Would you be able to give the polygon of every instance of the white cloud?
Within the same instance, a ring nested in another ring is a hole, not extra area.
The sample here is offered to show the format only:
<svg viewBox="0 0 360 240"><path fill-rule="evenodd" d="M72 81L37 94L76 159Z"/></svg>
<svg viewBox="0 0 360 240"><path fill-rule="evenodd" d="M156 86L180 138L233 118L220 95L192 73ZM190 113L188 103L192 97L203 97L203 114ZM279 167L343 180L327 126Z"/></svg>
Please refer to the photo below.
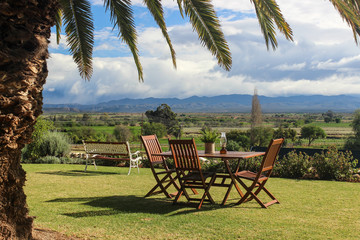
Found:
<svg viewBox="0 0 360 240"><path fill-rule="evenodd" d="M95 41L107 41L112 40L110 41L117 40L118 40L118 38L115 30L114 32L112 27L105 27L99 30L94 32L94 37Z"/></svg>
<svg viewBox="0 0 360 240"><path fill-rule="evenodd" d="M306 65L306 64L304 61L303 63L295 64L290 64L292 65L286 64L282 64L278 66L277 65L274 69L280 70L283 71L298 71L304 69L304 68Z"/></svg>
<svg viewBox="0 0 360 240"><path fill-rule="evenodd" d="M195 95L202 96L211 96L223 94L252 94L256 86L260 95L273 96L284 96L304 94L321 94L328 95L360 93L359 69L360 59L360 50L354 43L352 33L328 1L320 1L304 0L300 2L278 0L279 5L294 31L295 42L288 42L280 33L278 37L279 47L276 51L267 51L257 20L251 17L252 7L249 0L214 0L215 8L221 11L230 11L231 14L220 15L223 31L231 49L233 60L232 70L227 72L218 67L216 59L201 44L189 23L172 25L168 28L177 56L177 69L173 68L169 48L159 29L155 27L142 27L138 28L140 57L144 70L145 83L139 83L137 72L133 59L126 46L118 40L116 34L111 31L111 27L106 27L96 32L96 52L101 52L103 56L95 57L93 62L94 73L90 82L81 79L71 57L63 54L53 53L49 62L49 75L45 89L45 102L63 102L92 103L128 97L133 98L158 97L174 97L183 98ZM163 1L165 7L176 8L176 1ZM142 1L138 0L132 4L142 5ZM240 12L247 13L238 18ZM117 57L113 57L115 52Z"/></svg>
<svg viewBox="0 0 360 240"><path fill-rule="evenodd" d="M91 4L96 5L101 5L101 7L104 3L104 1L102 0L90 0Z"/></svg>
<svg viewBox="0 0 360 240"><path fill-rule="evenodd" d="M360 63L360 55L355 55L357 56L346 57L339 59L341 60L335 61L332 59L330 59L324 62L321 62L317 63L316 67L319 69L336 70L340 68L346 67L350 65L350 66L354 66L355 69L358 70L358 67ZM346 68L349 69L350 69L350 67Z"/></svg>
<svg viewBox="0 0 360 240"><path fill-rule="evenodd" d="M258 82L255 84L263 86L258 91L259 95L274 96L279 96L304 95L313 95L317 94L322 95L326 95L351 94L360 94L360 85L358 82L358 76L350 76L334 74L328 77L317 80L309 79L303 79L296 81L292 79L283 79L276 82ZM278 94L271 94L276 92Z"/></svg>
<svg viewBox="0 0 360 240"><path fill-rule="evenodd" d="M117 47L112 44L106 43L102 43L104 44L98 45L95 47L94 46L94 51L97 51L104 50L106 51L115 50L119 48Z"/></svg>
<svg viewBox="0 0 360 240"><path fill-rule="evenodd" d="M49 46L50 50L51 48L54 49L66 49L68 48L66 42L66 36L62 34L60 34L60 40L59 44L57 44L56 35L56 33L51 33Z"/></svg>

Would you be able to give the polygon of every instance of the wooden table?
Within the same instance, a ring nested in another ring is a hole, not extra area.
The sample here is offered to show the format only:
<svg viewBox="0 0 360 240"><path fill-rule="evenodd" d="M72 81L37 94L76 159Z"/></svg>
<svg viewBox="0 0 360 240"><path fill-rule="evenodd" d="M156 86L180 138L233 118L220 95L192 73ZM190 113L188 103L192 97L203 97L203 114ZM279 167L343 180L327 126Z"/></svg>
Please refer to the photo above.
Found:
<svg viewBox="0 0 360 240"><path fill-rule="evenodd" d="M228 150L226 154L222 154L221 155L219 151L217 151L213 153L206 153L203 151L198 151L198 156L200 157L211 158L220 158L224 162L226 169L228 173L228 176L223 176L219 175L224 179L221 183L214 183L213 186L228 187L228 189L223 200L222 204L223 206L226 202L232 187L233 185L242 198L243 194L237 183L229 164L229 160L237 159L238 161L238 167L240 162L240 161L246 159L264 155L266 153L264 152L247 152L229 151ZM172 157L172 155L171 151L166 151L168 152L157 153L159 154L152 154L156 156ZM230 184L225 184L225 182L224 181L226 177L230 178L231 180Z"/></svg>

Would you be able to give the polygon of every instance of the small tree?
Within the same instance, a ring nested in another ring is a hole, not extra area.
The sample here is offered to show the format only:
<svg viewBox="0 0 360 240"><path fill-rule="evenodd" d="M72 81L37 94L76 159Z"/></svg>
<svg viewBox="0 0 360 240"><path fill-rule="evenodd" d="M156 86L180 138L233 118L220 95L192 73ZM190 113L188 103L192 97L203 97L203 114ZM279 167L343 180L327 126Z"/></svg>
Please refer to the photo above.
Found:
<svg viewBox="0 0 360 240"><path fill-rule="evenodd" d="M328 123L334 121L334 119L335 115L333 111L329 110L327 112L322 114L323 118L324 118L324 122Z"/></svg>
<svg viewBox="0 0 360 240"><path fill-rule="evenodd" d="M132 134L129 128L125 126L121 125L117 125L114 129L113 134L118 141L128 141L132 138Z"/></svg>
<svg viewBox="0 0 360 240"><path fill-rule="evenodd" d="M257 93L257 89L255 87L254 94L252 100L251 119L251 124L250 137L251 145L255 145L258 144L259 136L257 136L259 128L262 124L262 119L261 106L258 97Z"/></svg>
<svg viewBox="0 0 360 240"><path fill-rule="evenodd" d="M274 131L271 127L256 127L256 128L249 130L251 131L250 134L251 134L253 138L252 143L251 141L252 146L260 146L267 147L269 143L273 137Z"/></svg>
<svg viewBox="0 0 360 240"><path fill-rule="evenodd" d="M249 134L249 132L247 132L239 130L232 130L228 132L227 133L226 135L229 142L231 141L235 142L243 149L249 149L251 146Z"/></svg>
<svg viewBox="0 0 360 240"><path fill-rule="evenodd" d="M181 128L177 119L177 114L172 111L170 106L166 104L161 104L156 110L156 111L149 110L145 112L146 117L147 117L150 123L160 123L166 126L167 130L167 133L170 134L177 136L179 135L179 129L182 129Z"/></svg>
<svg viewBox="0 0 360 240"><path fill-rule="evenodd" d="M281 125L277 130L274 131L274 138L285 138L285 140L283 146L286 146L288 142L288 140L292 140L290 141L295 142L296 140L297 134L296 130L289 128L284 129Z"/></svg>
<svg viewBox="0 0 360 240"><path fill-rule="evenodd" d="M327 138L326 137L326 135L323 129L317 126L309 126L309 125L301 128L301 138L308 139L308 146L310 146L313 141L317 139Z"/></svg>
<svg viewBox="0 0 360 240"><path fill-rule="evenodd" d="M345 145L345 149L358 150L360 150L360 109L357 109L354 114L354 118L351 124L352 127L354 132L354 136L349 137L346 141Z"/></svg>
<svg viewBox="0 0 360 240"><path fill-rule="evenodd" d="M166 135L167 131L166 130L166 126L164 124L158 123L151 123L147 122L143 124L143 134L145 135L149 135L156 134L158 138L160 138Z"/></svg>
<svg viewBox="0 0 360 240"><path fill-rule="evenodd" d="M262 123L262 117L261 106L258 97L257 92L257 88L256 90L255 88L254 93L252 100L251 118L251 128L254 128L260 126Z"/></svg>
<svg viewBox="0 0 360 240"><path fill-rule="evenodd" d="M65 131L70 138L73 143L80 144L82 143L82 140L93 141L106 141L110 142L112 141L116 141L116 139L111 133L103 132L97 132L94 128L88 127L81 127L77 128L73 128L69 130Z"/></svg>

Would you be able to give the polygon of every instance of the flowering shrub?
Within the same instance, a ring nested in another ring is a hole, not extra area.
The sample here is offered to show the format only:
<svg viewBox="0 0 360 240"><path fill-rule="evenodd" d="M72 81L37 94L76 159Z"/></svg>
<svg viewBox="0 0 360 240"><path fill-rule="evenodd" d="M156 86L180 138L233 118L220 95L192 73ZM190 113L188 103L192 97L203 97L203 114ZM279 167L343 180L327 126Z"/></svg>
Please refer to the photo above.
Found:
<svg viewBox="0 0 360 240"><path fill-rule="evenodd" d="M315 154L314 156L310 156L305 153L297 153L294 151L290 152L280 159L276 160L272 176L288 178L307 179L320 179L327 180L350 181L360 181L360 177L354 177L359 170L355 169L358 160L353 158L351 152L345 152L339 151L334 145L320 154ZM257 157L240 161L239 171L244 170L249 170L255 172L257 172L260 166L262 159L261 157ZM221 161L216 161L212 160L202 168L207 171L226 172L224 165ZM234 172L238 161L230 161L231 168Z"/></svg>
<svg viewBox="0 0 360 240"><path fill-rule="evenodd" d="M284 156L282 159L278 160L275 164L273 175L288 178L303 178L308 172L310 168L311 161L311 157L310 156L306 154L301 152L298 154L294 151L292 151Z"/></svg>
<svg viewBox="0 0 360 240"><path fill-rule="evenodd" d="M313 158L312 164L320 178L321 179L325 179L330 180L328 179L343 180L351 180L355 169L354 168L357 164L357 159L354 160L352 154L349 152L340 152L334 147L329 147L327 151L326 151L321 154L315 154Z"/></svg>

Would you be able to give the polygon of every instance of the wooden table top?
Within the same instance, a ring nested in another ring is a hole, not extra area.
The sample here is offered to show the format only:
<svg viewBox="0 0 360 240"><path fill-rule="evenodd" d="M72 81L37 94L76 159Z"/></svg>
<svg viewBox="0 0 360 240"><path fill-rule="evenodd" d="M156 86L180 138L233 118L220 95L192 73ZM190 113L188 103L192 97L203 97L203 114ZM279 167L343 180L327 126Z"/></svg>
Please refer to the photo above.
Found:
<svg viewBox="0 0 360 240"><path fill-rule="evenodd" d="M265 154L265 152L247 152L231 151L227 151L227 153L225 154L220 154L220 152L219 151L215 151L215 153L205 153L205 151L201 150L198 152L199 157L213 158L232 159L238 159L240 158L245 159L254 157L259 156L261 156ZM159 156L171 157L172 155L171 151L166 151L168 152L164 152L155 154L152 155Z"/></svg>

